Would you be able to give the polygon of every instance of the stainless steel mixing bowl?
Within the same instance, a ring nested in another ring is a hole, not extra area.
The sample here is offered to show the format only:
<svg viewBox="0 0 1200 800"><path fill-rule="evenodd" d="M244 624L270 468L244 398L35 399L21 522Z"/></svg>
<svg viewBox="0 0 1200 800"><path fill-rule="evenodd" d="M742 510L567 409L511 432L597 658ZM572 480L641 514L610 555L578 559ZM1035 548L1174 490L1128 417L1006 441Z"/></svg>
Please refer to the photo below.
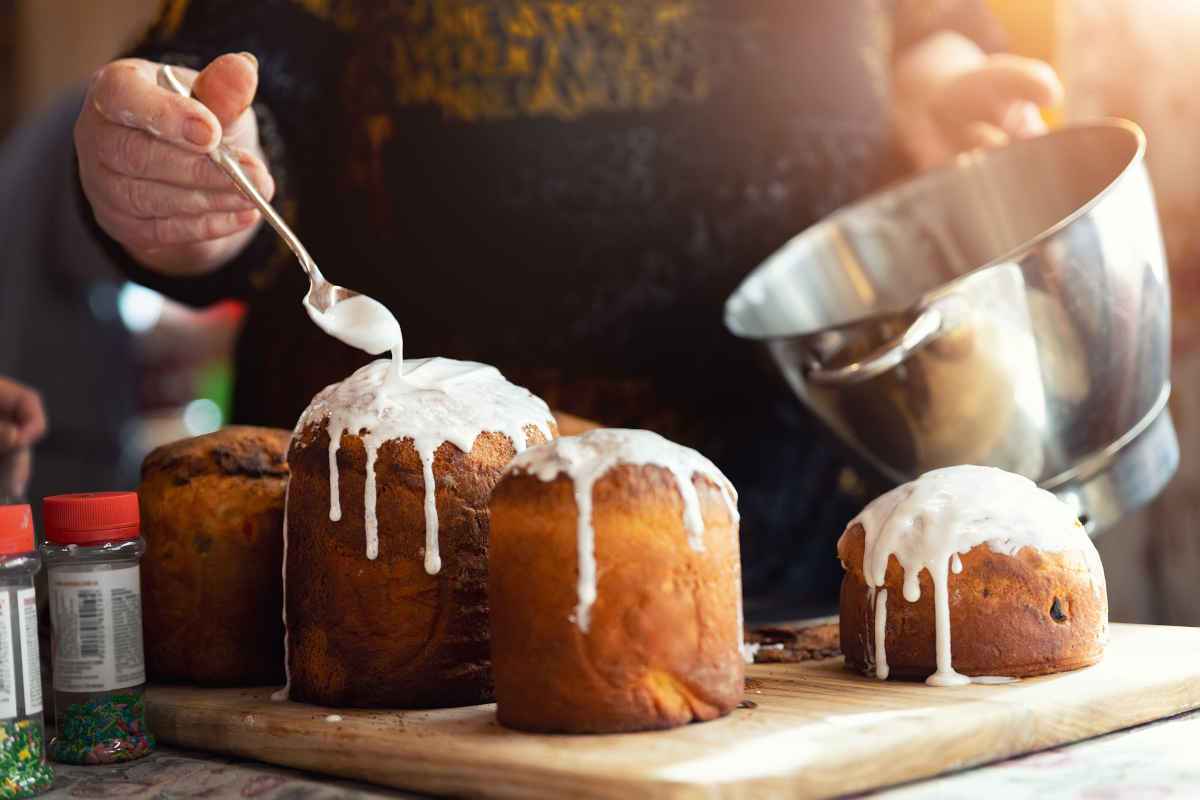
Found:
<svg viewBox="0 0 1200 800"><path fill-rule="evenodd" d="M726 303L726 325L738 336L761 342L800 399L885 478L900 483L932 468L963 463L992 465L1024 474L1074 505L1091 530L1100 530L1158 493L1178 467L1178 446L1167 406L1170 389L1170 295L1163 248L1151 187L1143 161L1145 138L1136 124L1115 120L1075 126L1000 149L963 154L955 162L849 206L797 236L750 275Z"/></svg>

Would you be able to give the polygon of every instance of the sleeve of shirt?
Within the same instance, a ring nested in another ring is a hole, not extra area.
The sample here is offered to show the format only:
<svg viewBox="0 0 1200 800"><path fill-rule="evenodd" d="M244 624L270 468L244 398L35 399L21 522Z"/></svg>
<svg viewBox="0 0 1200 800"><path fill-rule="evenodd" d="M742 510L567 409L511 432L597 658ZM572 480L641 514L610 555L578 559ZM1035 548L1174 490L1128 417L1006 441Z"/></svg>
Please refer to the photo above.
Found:
<svg viewBox="0 0 1200 800"><path fill-rule="evenodd" d="M947 30L956 32L972 40L986 52L996 52L1004 50L1007 43L1003 29L988 7L986 0L894 0L894 53L899 53L924 38L939 31Z"/></svg>
<svg viewBox="0 0 1200 800"><path fill-rule="evenodd" d="M258 119L261 143L278 188L273 203L286 217L294 217L296 206L291 180L289 143L312 95L303 88L314 85L321 49L309 45L327 24L296 3L285 0L169 0L163 3L159 17L129 56L200 69L220 53L250 51L259 60L259 86L254 107ZM143 267L98 226L75 173L75 189L86 224L104 252L130 279L189 305L204 306L224 299L248 297L269 286L279 271L281 261L291 256L276 235L264 222L256 236L238 256L216 271L205 275L185 278L166 276Z"/></svg>

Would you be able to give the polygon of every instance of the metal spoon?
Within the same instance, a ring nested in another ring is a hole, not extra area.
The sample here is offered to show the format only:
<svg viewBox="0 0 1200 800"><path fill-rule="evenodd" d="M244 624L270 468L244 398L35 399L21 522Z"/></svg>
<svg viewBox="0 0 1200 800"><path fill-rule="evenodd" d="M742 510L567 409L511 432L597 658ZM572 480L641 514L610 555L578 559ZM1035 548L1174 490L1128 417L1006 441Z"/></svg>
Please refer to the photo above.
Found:
<svg viewBox="0 0 1200 800"><path fill-rule="evenodd" d="M226 146L221 144L210 154L210 158L229 176L240 192L254 204L297 257L310 282L309 290L305 296L304 303L321 314L327 314L332 307L340 302L359 295L359 293L327 281L302 243L282 218L259 192L242 169L235 154ZM175 92L185 97L191 97L191 90L181 82L169 65L163 64L158 71L157 82L161 87Z"/></svg>

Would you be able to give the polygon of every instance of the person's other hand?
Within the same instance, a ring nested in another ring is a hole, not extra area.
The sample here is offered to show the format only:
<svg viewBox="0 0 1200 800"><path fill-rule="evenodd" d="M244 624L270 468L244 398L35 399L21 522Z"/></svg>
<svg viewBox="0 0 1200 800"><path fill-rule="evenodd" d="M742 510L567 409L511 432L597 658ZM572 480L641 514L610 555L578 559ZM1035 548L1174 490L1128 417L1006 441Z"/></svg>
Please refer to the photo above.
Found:
<svg viewBox="0 0 1200 800"><path fill-rule="evenodd" d="M23 496L31 474L32 456L32 446L45 435L47 428L46 415L39 393L22 384L0 377L0 502L17 499Z"/></svg>
<svg viewBox="0 0 1200 800"><path fill-rule="evenodd" d="M250 107L258 86L257 60L249 53L220 55L199 73L180 68L175 71L183 82L193 87L194 99L182 97L156 84L158 65L145 60L125 59L110 63L95 73L76 124L74 134L82 186L99 225L141 263L166 274L187 275L212 271L238 254L253 237L261 216L208 155L221 141L235 149L244 170L266 198L272 198L275 187L260 146L255 114Z"/></svg>
<svg viewBox="0 0 1200 800"><path fill-rule="evenodd" d="M1010 54L985 54L972 42L955 33L945 32L929 37L901 55L896 64L893 86L896 129L903 147L919 169L936 166L961 151L981 147L1002 146L1013 138L1034 136L1047 130L1039 109L1060 103L1064 89L1052 66L1042 61Z"/></svg>
<svg viewBox="0 0 1200 800"><path fill-rule="evenodd" d="M0 454L32 446L45 435L47 428L47 420L40 395L34 390L24 385L0 376Z"/></svg>

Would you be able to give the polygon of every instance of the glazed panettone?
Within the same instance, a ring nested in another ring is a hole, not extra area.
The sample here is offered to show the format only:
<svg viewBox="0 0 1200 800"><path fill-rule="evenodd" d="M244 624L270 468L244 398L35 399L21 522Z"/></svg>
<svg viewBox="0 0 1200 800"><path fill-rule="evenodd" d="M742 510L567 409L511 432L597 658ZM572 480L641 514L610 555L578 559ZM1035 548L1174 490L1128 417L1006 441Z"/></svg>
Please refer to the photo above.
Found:
<svg viewBox="0 0 1200 800"><path fill-rule="evenodd" d="M229 427L217 432L159 447L145 458L138 495L146 552L141 564L147 673L152 682L183 681L214 685L276 685L283 680L283 628L280 617L283 514L288 474L286 455L290 435L289 431L248 427Z"/></svg>
<svg viewBox="0 0 1200 800"><path fill-rule="evenodd" d="M515 453L554 436L554 422L547 405L527 391L508 382L491 366L445 359L406 360L398 373L388 360L377 361L318 394L299 421L289 455L292 477L289 491L286 536L286 612L290 698L330 706L421 708L479 704L492 700L486 589L489 529L488 496Z"/></svg>
<svg viewBox="0 0 1200 800"><path fill-rule="evenodd" d="M837 545L845 571L841 594L840 634L847 665L884 679L891 675L941 685L1020 678L1077 669L1100 661L1107 639L1108 612L1105 580L1099 554L1069 506L1024 477L988 467L962 466L933 471L876 499L850 524Z"/></svg>
<svg viewBox="0 0 1200 800"><path fill-rule="evenodd" d="M514 728L541 732L596 733L662 729L726 715L742 701L744 681L738 519L734 489L704 456L649 432L601 429L535 447L516 457L491 497L492 535L489 574L493 659L499 722Z"/></svg>

